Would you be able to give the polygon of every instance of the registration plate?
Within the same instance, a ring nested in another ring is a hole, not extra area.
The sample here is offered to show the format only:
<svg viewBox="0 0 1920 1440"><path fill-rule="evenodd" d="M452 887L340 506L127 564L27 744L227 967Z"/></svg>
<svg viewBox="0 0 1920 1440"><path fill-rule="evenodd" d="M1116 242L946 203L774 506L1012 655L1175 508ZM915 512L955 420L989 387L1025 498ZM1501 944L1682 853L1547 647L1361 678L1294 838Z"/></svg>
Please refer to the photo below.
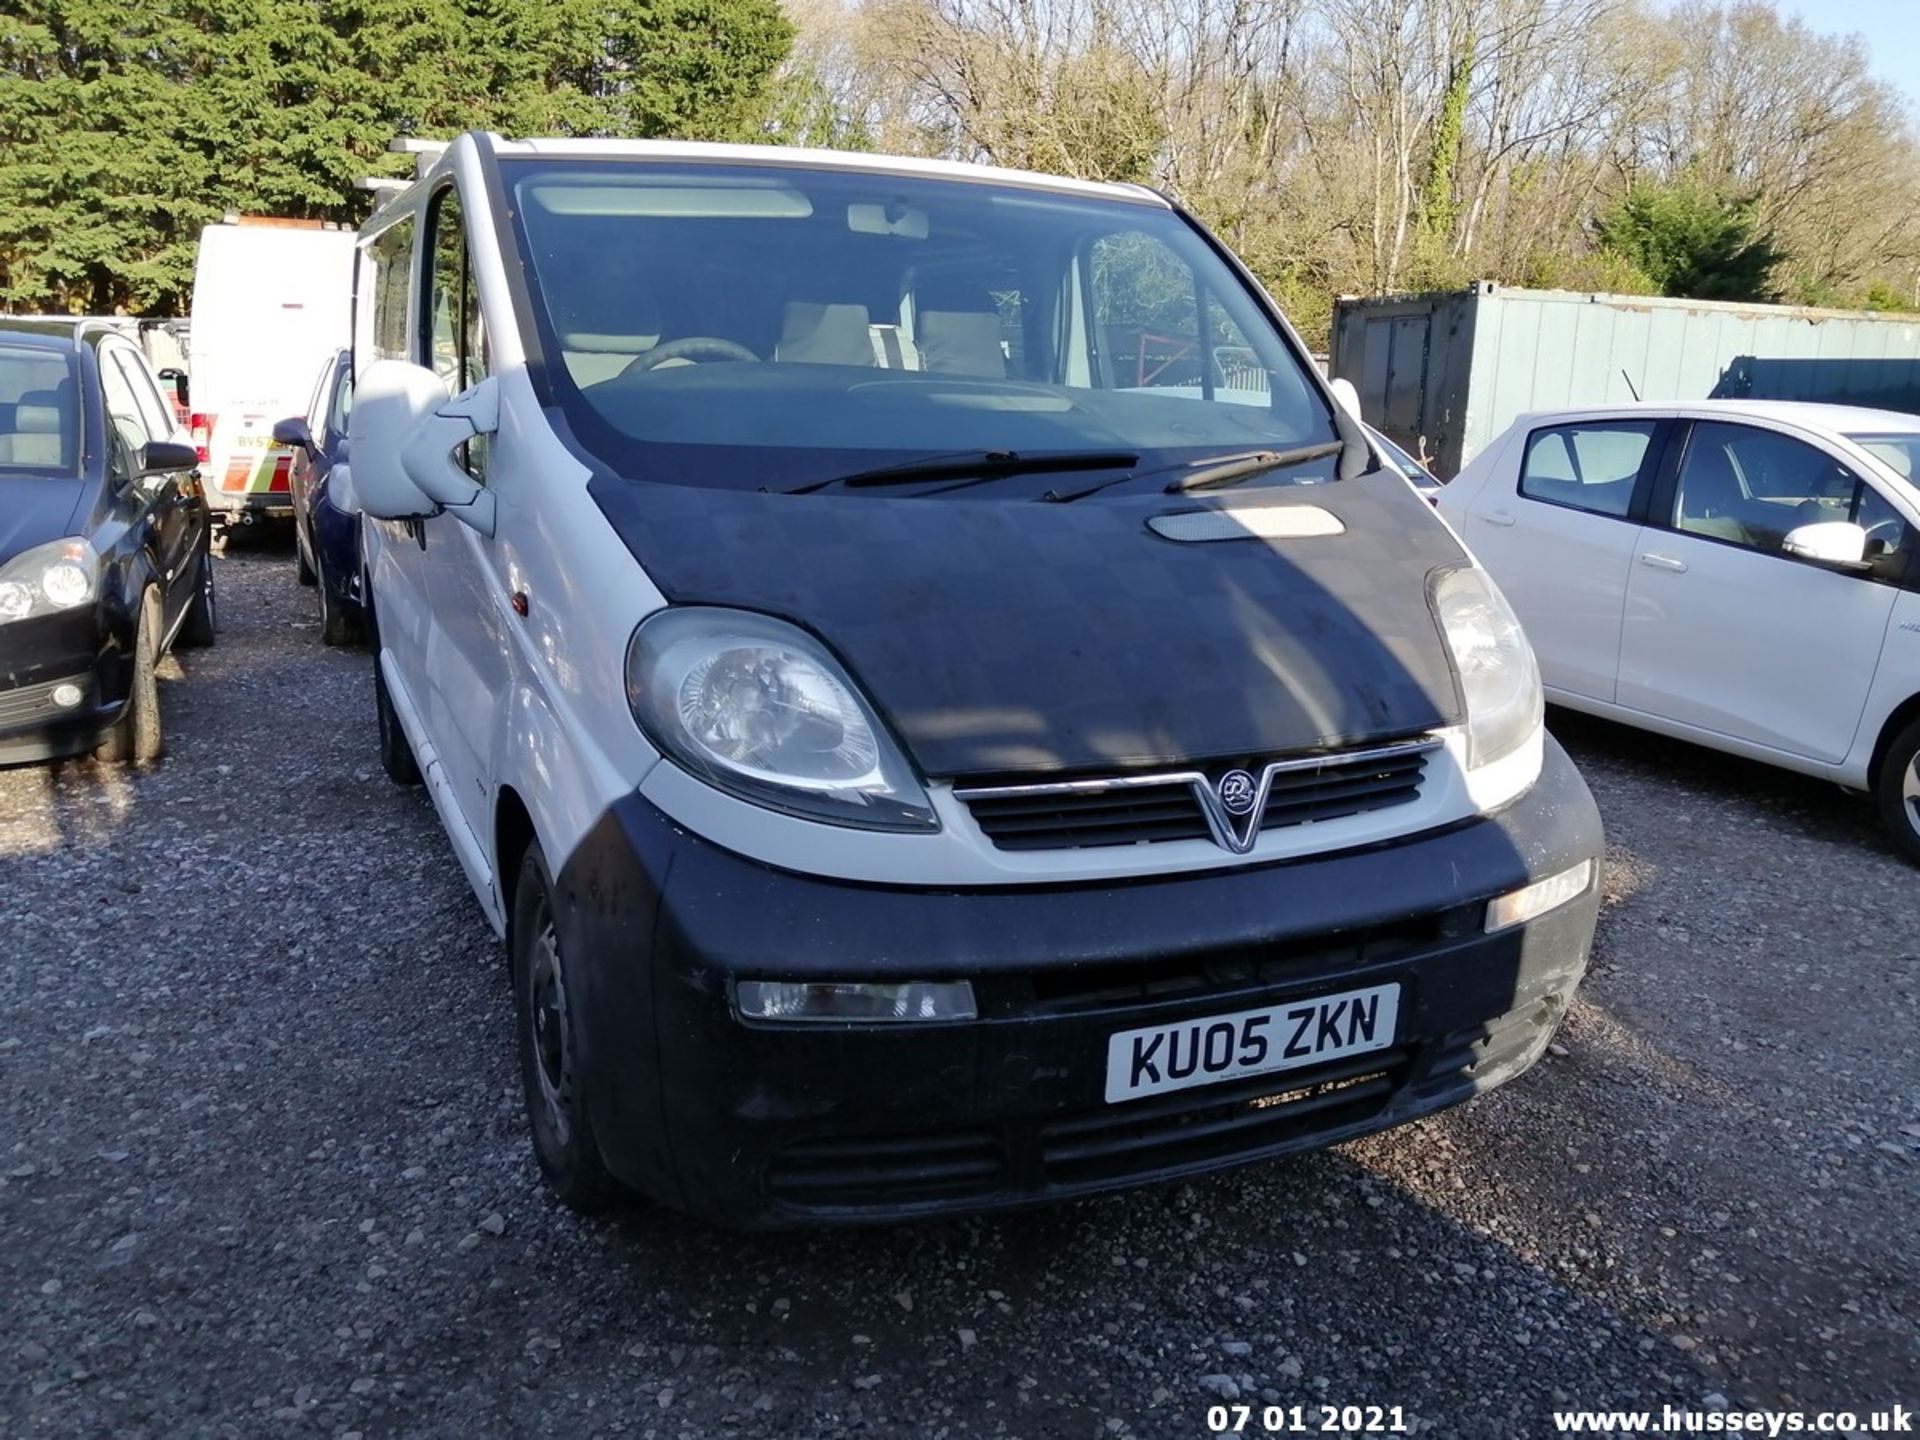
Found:
<svg viewBox="0 0 1920 1440"><path fill-rule="evenodd" d="M1112 1103L1204 1085L1298 1068L1349 1055L1387 1048L1394 1042L1400 985L1390 984L1255 1009L1120 1032L1109 1037L1105 1100Z"/></svg>

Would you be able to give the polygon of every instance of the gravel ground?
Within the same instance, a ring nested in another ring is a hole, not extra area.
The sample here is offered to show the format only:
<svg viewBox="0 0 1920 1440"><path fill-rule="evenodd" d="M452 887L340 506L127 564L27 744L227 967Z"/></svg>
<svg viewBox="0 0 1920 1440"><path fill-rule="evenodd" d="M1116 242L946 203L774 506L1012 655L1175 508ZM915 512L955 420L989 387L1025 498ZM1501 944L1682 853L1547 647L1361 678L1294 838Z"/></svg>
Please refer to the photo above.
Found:
<svg viewBox="0 0 1920 1440"><path fill-rule="evenodd" d="M1214 1400L1395 1405L1433 1435L1544 1434L1555 1407L1867 1407L1920 1400L1920 1048L1920 882L1880 841L1865 805L1823 785L1567 716L1556 722L1599 795L1614 847L1595 970L1554 1055L1510 1088L1434 1120L1300 1161L1011 1218L847 1233L737 1237L647 1207L584 1223L542 1194L519 1115L504 964L421 792L389 786L375 763L368 658L324 649L287 551L267 546L222 559L222 644L173 663L163 692L172 754L156 772L132 777L81 763L0 772L0 1430L21 1435L1027 1436L1196 1436Z"/></svg>

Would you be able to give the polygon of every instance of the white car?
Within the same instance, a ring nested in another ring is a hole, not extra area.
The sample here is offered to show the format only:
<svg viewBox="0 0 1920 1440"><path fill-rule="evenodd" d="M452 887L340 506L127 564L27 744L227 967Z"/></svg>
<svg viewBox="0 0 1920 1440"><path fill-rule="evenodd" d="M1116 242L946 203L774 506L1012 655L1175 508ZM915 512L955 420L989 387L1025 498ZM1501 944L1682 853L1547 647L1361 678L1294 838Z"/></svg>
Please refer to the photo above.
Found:
<svg viewBox="0 0 1920 1440"><path fill-rule="evenodd" d="M1920 416L1840 406L1761 401L1712 401L1567 410L1524 415L1439 494L1438 507L1501 585L1535 645L1548 698L1559 704L1870 791L1900 849L1920 861L1920 516Z"/></svg>

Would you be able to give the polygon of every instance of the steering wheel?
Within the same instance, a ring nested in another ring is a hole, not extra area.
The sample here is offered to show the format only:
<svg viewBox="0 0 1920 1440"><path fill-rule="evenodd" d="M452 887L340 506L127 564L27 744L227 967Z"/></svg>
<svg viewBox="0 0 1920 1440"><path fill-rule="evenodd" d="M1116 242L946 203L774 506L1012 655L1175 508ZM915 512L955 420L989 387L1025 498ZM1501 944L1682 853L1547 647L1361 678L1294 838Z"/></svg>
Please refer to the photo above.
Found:
<svg viewBox="0 0 1920 1440"><path fill-rule="evenodd" d="M667 342L641 354L627 367L631 371L648 371L674 359L693 362L714 361L759 362L760 357L742 345L720 337L692 336Z"/></svg>
<svg viewBox="0 0 1920 1440"><path fill-rule="evenodd" d="M1905 523L1900 517L1894 516L1882 520L1868 527L1866 531L1867 540L1870 544L1883 531L1888 532L1884 540L1890 547L1899 534L1899 528Z"/></svg>

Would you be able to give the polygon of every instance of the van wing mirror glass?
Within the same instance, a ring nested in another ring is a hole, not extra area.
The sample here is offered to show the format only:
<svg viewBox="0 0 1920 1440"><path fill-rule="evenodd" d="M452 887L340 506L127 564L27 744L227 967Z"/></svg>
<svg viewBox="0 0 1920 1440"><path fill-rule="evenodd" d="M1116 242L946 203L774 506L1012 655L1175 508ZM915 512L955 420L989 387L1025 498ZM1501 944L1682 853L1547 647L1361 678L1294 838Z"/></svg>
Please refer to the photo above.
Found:
<svg viewBox="0 0 1920 1440"><path fill-rule="evenodd" d="M1781 548L1788 555L1817 564L1845 570L1865 570L1870 566L1866 558L1867 532L1861 525L1847 521L1824 521L1799 526L1786 533Z"/></svg>

